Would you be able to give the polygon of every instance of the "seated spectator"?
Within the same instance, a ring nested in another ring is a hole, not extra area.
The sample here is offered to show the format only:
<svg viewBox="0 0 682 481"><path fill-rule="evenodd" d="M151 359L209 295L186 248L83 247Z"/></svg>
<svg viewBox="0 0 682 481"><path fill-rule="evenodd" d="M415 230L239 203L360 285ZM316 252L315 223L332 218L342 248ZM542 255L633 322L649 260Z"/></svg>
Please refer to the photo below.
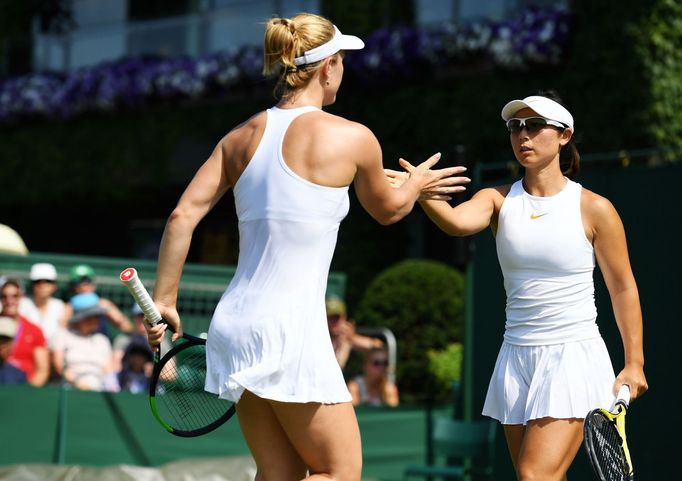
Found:
<svg viewBox="0 0 682 481"><path fill-rule="evenodd" d="M66 328L65 305L62 300L54 297L57 287L57 272L54 266L48 263L37 263L32 266L30 271L31 291L31 297L25 296L20 300L19 313L42 329L50 350L53 349L54 342L60 330Z"/></svg>
<svg viewBox="0 0 682 481"><path fill-rule="evenodd" d="M352 397L352 402L354 406L361 405L367 405L378 406L385 405L393 407L398 406L399 402L399 396L397 386L389 381L388 376L388 352L383 348L374 348L365 354L363 366L363 374L352 379L347 385Z"/></svg>
<svg viewBox="0 0 682 481"><path fill-rule="evenodd" d="M69 330L64 332L57 341L54 354L55 368L65 381L78 389L98 391L109 390L117 390L118 386L111 386L110 381L115 378L113 371L114 366L112 348L108 337L98 331L101 317L106 314L106 310L98 304L97 299L91 298L92 302L88 305L84 305L74 311L73 317L69 321Z"/></svg>
<svg viewBox="0 0 682 481"><path fill-rule="evenodd" d="M133 335L125 350L121 363L122 367L118 375L118 382L121 391L125 391L133 393L143 393L148 390L153 368L153 354L147 340L147 336L141 337L137 335Z"/></svg>
<svg viewBox="0 0 682 481"><path fill-rule="evenodd" d="M0 287L0 301L2 305L0 315L12 319L16 324L17 331L8 360L12 364L24 372L29 383L35 386L42 386L47 382L50 372L49 355L46 342L41 328L19 314L19 304L23 295L19 281L15 279L6 279Z"/></svg>
<svg viewBox="0 0 682 481"><path fill-rule="evenodd" d="M17 333L17 324L12 318L6 317L0 317L0 385L15 384L25 384L27 381L26 374L20 369L11 363L9 359L11 352L14 339Z"/></svg>
<svg viewBox="0 0 682 481"><path fill-rule="evenodd" d="M368 336L364 336L356 333L354 323L347 318L347 312L345 302L338 297L334 296L328 296L326 300L326 310L329 330L333 346L337 360L342 369L345 368L352 350L357 350L365 352L373 348L383 347L383 343L380 339Z"/></svg>
<svg viewBox="0 0 682 481"><path fill-rule="evenodd" d="M138 304L134 303L131 310L134 324L134 334L119 334L114 341L114 355L121 391L140 392L147 390L153 367L153 353L148 343L144 320L144 315ZM166 335L161 344L161 352L166 353L173 347L170 338Z"/></svg>
<svg viewBox="0 0 682 481"><path fill-rule="evenodd" d="M101 319L99 331L104 334L108 334L107 321L111 322L118 330L125 333L129 333L133 331L133 323L120 310L113 302L108 299L100 297L96 292L97 288L95 281L95 272L88 264L80 264L71 268L69 277L70 284L74 297L83 294L97 295L98 299L98 304L104 309L105 313ZM71 318L76 307L72 305L74 300L73 296L66 305L66 319Z"/></svg>

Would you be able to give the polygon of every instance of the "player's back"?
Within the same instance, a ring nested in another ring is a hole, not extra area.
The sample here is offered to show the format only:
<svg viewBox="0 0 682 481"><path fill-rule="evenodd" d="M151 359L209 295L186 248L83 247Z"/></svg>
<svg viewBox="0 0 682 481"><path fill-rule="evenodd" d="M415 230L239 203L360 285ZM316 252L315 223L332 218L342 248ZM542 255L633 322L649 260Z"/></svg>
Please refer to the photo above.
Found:
<svg viewBox="0 0 682 481"><path fill-rule="evenodd" d="M299 116L316 114L320 110L313 107L281 109L275 107L266 112L267 117L262 135L254 153L233 187L240 231L240 253L237 272L229 289L246 289L256 281L260 287L255 292L263 292L263 286L272 286L271 297L286 290L291 297L291 289L319 289L320 280L325 282L336 242L339 225L349 210L348 185L334 187L315 183L294 172L283 155L283 144L288 128ZM292 161L300 167L314 165L314 159L301 159L310 152L303 147ZM303 146L311 140L300 139Z"/></svg>

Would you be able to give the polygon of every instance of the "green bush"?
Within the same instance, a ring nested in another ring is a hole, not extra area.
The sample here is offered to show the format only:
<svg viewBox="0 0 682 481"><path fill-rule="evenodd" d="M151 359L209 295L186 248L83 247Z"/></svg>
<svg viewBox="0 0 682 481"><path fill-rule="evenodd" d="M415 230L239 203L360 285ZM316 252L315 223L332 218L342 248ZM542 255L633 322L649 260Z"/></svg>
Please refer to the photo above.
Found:
<svg viewBox="0 0 682 481"><path fill-rule="evenodd" d="M431 372L442 385L445 388L451 387L454 381L460 381L461 376L463 353L463 347L462 343L457 342L449 345L443 350L429 349L427 354L429 359L429 368Z"/></svg>
<svg viewBox="0 0 682 481"><path fill-rule="evenodd" d="M386 327L392 331L396 337L398 346L398 355L396 375L403 401L431 399L443 401L451 396L451 388L440 380L434 369L430 368L429 350L444 351L452 344L461 340L464 314L464 276L457 270L445 264L428 260L407 260L395 264L379 274L369 285L357 309L355 317L359 326L371 326Z"/></svg>

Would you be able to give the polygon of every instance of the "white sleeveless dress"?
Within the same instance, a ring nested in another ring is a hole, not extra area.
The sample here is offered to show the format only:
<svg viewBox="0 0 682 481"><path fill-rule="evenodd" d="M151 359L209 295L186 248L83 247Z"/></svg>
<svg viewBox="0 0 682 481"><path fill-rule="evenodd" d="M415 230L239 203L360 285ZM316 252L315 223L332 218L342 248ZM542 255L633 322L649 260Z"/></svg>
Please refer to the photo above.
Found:
<svg viewBox="0 0 682 481"><path fill-rule="evenodd" d="M310 107L283 110L275 107L268 110L265 131L256 152L234 187L235 204L239 221L240 251L236 272L215 310L207 338L207 371L206 390L236 403L246 389L260 397L278 401L304 403L308 402L331 403L350 402L351 398L333 350L326 319L325 298L328 274L340 223L349 210L348 187L335 188L318 185L299 177L285 163L282 154L282 144L287 128L298 116L318 109Z"/></svg>
<svg viewBox="0 0 682 481"><path fill-rule="evenodd" d="M614 398L612 388L615 376L609 355L596 323L597 315L594 298L593 272L595 265L594 248L585 235L581 213L582 186L566 178L566 185L558 194L546 197L532 196L525 191L521 180L513 184L500 210L496 238L496 246L507 298L504 341L497 358L483 408L483 414L495 418L503 424L525 424L530 420L548 417L559 419L584 418L588 411L597 407L611 408Z"/></svg>

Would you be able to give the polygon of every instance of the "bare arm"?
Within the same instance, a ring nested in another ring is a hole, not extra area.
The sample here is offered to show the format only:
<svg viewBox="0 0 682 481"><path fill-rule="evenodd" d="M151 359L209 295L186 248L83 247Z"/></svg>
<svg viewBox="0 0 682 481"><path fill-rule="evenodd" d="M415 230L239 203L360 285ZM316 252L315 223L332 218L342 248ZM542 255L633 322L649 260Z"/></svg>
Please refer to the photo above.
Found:
<svg viewBox="0 0 682 481"><path fill-rule="evenodd" d="M461 177L451 177L464 171L464 167L453 167L436 170L430 170L440 160L440 153L436 154L412 169L409 173L409 177L398 187L392 186L383 170L381 149L377 140L369 130L357 124L359 129L357 134L358 138L356 152L358 153L357 170L354 183L359 201L370 214L374 218L383 225L391 224L401 219L411 211L422 190L427 188L444 194L464 190L459 184L467 183L468 179Z"/></svg>
<svg viewBox="0 0 682 481"><path fill-rule="evenodd" d="M38 387L44 386L48 380L50 371L49 352L47 347L36 347L33 352L35 366L33 374L29 380L28 380L31 385Z"/></svg>
<svg viewBox="0 0 682 481"><path fill-rule="evenodd" d="M383 394L382 392L382 397L385 404L391 407L397 407L399 404L399 396L398 389L396 385L387 381L386 380L382 386Z"/></svg>
<svg viewBox="0 0 682 481"><path fill-rule="evenodd" d="M224 166L224 157L229 151L229 135L220 142L211 155L198 171L183 194L168 220L161 241L154 294L154 299L162 316L175 330L173 341L182 336L182 328L176 308L177 294L182 271L189 249L193 233L196 226L218 201L230 186ZM148 330L149 343L154 346L161 342L166 327L162 324Z"/></svg>
<svg viewBox="0 0 682 481"><path fill-rule="evenodd" d="M442 230L450 236L468 236L479 232L491 225L496 209L496 203L501 203L503 196L498 188L490 188L479 191L468 201L461 203L453 207L443 200L448 200L447 194L459 191L452 187L448 189L443 189L439 192L425 187L420 194L420 203L429 218ZM387 170L386 175L395 187L405 181L405 173ZM400 164L409 173L414 171L415 167L405 160L400 158Z"/></svg>
<svg viewBox="0 0 682 481"><path fill-rule="evenodd" d="M361 400L360 397L360 391L358 383L354 380L352 380L348 382L347 387L351 395L352 399L352 404L353 406L357 406L359 405Z"/></svg>
<svg viewBox="0 0 682 481"><path fill-rule="evenodd" d="M121 312L119 308L111 301L108 299L100 298L100 305L106 309L107 311L106 315L121 332L129 333L133 331L133 324L131 320Z"/></svg>
<svg viewBox="0 0 682 481"><path fill-rule="evenodd" d="M444 201L432 200L419 201L427 216L443 231L450 236L466 236L475 234L490 226L495 208L494 198L498 193L493 189L483 189L475 194L470 200L453 207Z"/></svg>
<svg viewBox="0 0 682 481"><path fill-rule="evenodd" d="M624 367L617 377L614 387L614 393L623 384L629 384L633 399L644 393L648 387L644 373L643 334L642 316L637 285L630 265L624 228L621 219L613 206L607 199L590 193L586 193L592 201L583 204L586 208L591 229L596 258L609 292L615 317L622 339L624 350Z"/></svg>

